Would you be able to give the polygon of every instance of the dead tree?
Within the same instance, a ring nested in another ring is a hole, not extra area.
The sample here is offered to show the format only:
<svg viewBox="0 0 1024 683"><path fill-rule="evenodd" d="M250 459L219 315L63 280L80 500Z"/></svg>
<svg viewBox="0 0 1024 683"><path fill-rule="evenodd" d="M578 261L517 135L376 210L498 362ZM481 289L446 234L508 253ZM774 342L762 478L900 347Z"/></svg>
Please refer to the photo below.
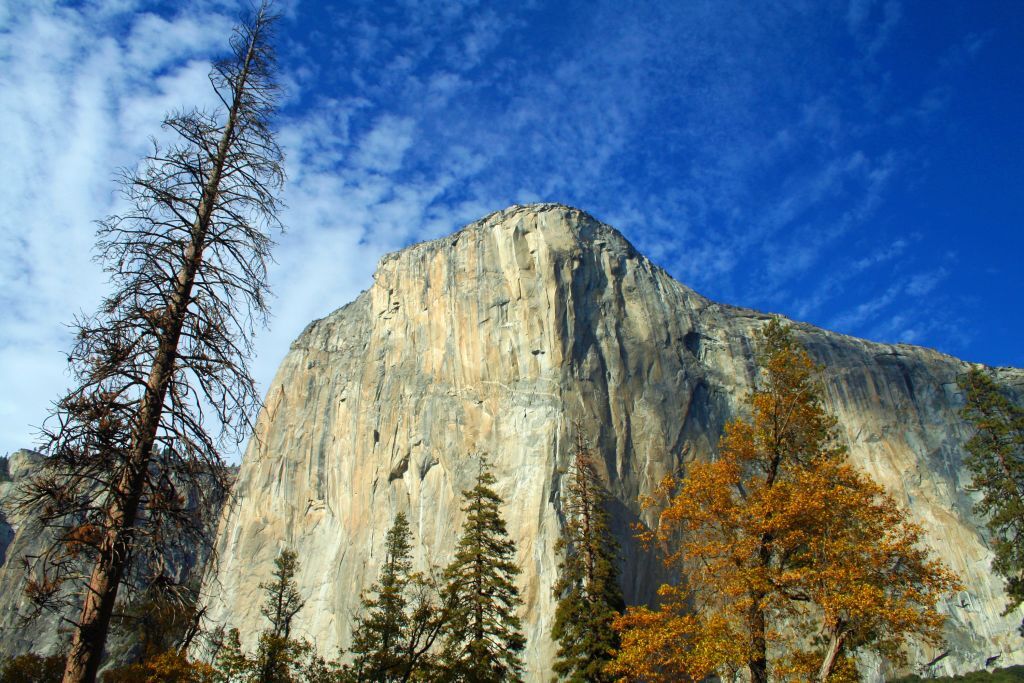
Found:
<svg viewBox="0 0 1024 683"><path fill-rule="evenodd" d="M171 113L162 124L176 139L166 147L153 142L153 152L134 169L122 172L121 185L130 210L99 223L97 257L109 274L112 291L94 314L74 320L75 342L68 359L75 386L56 403L43 430L49 456L45 470L22 491L21 508L37 515L56 541L33 561L27 590L36 603L52 605L61 596L77 595L81 606L74 628L63 681L94 681L100 664L119 588L133 577L167 580L162 561L170 547L200 543L230 481L220 451L248 435L260 400L248 367L255 329L266 324L268 293L266 271L278 219L283 159L271 126L278 98L271 38L275 18L265 2L232 35L228 57L214 64L209 80L223 106L211 111L195 110Z"/></svg>

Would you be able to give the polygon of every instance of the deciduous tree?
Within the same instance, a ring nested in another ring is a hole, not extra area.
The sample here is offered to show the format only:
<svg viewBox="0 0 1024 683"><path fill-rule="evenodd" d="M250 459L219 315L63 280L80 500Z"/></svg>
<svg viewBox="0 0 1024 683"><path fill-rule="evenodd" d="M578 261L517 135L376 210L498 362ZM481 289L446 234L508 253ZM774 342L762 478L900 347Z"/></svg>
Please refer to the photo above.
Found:
<svg viewBox="0 0 1024 683"><path fill-rule="evenodd" d="M520 655L526 644L516 612L522 601L514 582L520 571L515 562L516 545L509 537L500 509L503 500L492 488L496 481L486 462L482 460L474 487L463 493L465 519L454 560L445 570L447 600L453 605L453 614L447 622L440 679L481 683L521 680L522 666Z"/></svg>
<svg viewBox="0 0 1024 683"><path fill-rule="evenodd" d="M922 530L908 519L907 512L866 475L846 463L825 462L801 474L796 483L809 493L792 503L804 507L809 523L807 540L790 558L788 572L781 578L780 587L785 597L797 603L790 620L807 634L820 632L820 642L805 643L802 649L781 660L779 668L798 680L813 678L817 681L857 681L854 652L868 649L894 665L906 664L905 643L911 637L937 647L941 644L944 616L935 609L938 598L960 588L957 578L928 551Z"/></svg>
<svg viewBox="0 0 1024 683"><path fill-rule="evenodd" d="M214 683L216 679L216 673L212 667L203 663L189 661L184 653L172 649L151 655L141 662L106 671L102 677L102 683Z"/></svg>
<svg viewBox="0 0 1024 683"><path fill-rule="evenodd" d="M553 671L562 679L579 683L609 681L613 678L603 670L619 647L618 635L612 625L625 607L618 579L618 546L610 531L607 488L598 473L593 455L583 439L581 428L577 423L575 447L572 462L564 479L562 511L565 519L556 550L564 553L553 590L558 599L551 637L559 644Z"/></svg>
<svg viewBox="0 0 1024 683"><path fill-rule="evenodd" d="M232 35L230 54L214 66L209 79L222 106L214 111L173 112L163 123L174 140L166 147L157 145L137 169L123 173L122 187L129 209L100 223L97 252L109 275L113 290L93 315L75 320L75 344L68 358L75 388L57 402L46 429L49 457L43 472L23 491L22 507L31 508L56 535L57 542L35 564L29 589L32 599L52 606L67 579L79 582L81 603L64 677L66 683L95 680L120 585L136 574L147 581L161 574L163 554L176 545L188 553L205 540L208 517L215 514L228 480L218 446L247 436L260 399L247 367L255 327L265 321L270 231L279 227L277 194L283 181L282 158L271 127L277 97L271 36L274 18L265 3Z"/></svg>
<svg viewBox="0 0 1024 683"><path fill-rule="evenodd" d="M973 369L959 380L966 397L963 415L975 428L975 433L966 444L969 455L965 462L973 477L972 486L982 494L975 510L985 517L993 538L995 557L992 568L1004 578L1009 601L1006 608L1007 613L1020 606L1024 599L1024 408L1013 403L998 387L989 375L979 369ZM1024 621L1020 630L1024 636Z"/></svg>
<svg viewBox="0 0 1024 683"><path fill-rule="evenodd" d="M835 442L835 419L823 409L817 368L786 326L772 320L761 335L760 386L750 397L751 419L729 422L714 461L694 463L681 481L667 480L660 491L668 501L657 529L647 537L667 549L666 562L682 573L679 584L662 586L660 609L632 609L617 624L624 631L622 651L611 669L617 674L640 680L700 680L713 673L730 674L744 668L753 682L766 683L770 673L779 680L839 680L850 673L849 654L862 647L895 657L907 637L938 638L942 619L934 607L939 596L957 585L954 578L921 546L921 533L881 489L845 462L845 449ZM826 642L814 640L822 632Z"/></svg>

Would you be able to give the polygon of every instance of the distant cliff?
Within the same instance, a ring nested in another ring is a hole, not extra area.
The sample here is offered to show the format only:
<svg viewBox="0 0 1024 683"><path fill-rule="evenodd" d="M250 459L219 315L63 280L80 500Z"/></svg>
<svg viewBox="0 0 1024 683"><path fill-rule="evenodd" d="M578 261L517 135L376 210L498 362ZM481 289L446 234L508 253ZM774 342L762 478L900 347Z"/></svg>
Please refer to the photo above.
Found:
<svg viewBox="0 0 1024 683"><path fill-rule="evenodd" d="M0 657L30 652L47 655L61 651L70 640L68 625L57 613L45 612L29 622L22 618L31 612L31 607L24 593L26 574L22 558L36 556L46 545L51 537L31 516L27 518L12 513L11 507L19 485L38 472L46 457L34 451L22 449L0 460ZM210 543L182 552L165 552L166 573L180 583L198 582L209 558ZM108 663L122 664L137 644L137 635L130 623L122 626L116 617L106 650ZM73 606L64 616L73 619L78 616L80 606ZM67 585L68 591L79 591L81 586ZM211 541L214 530L209 528ZM127 592L121 591L122 600Z"/></svg>
<svg viewBox="0 0 1024 683"><path fill-rule="evenodd" d="M44 457L40 454L31 450L21 449L5 457L0 457L0 573L5 567L9 549L15 538L19 522L10 512L8 508L19 483L33 472ZM3 589L0 594L7 593L7 584L0 578L0 585Z"/></svg>

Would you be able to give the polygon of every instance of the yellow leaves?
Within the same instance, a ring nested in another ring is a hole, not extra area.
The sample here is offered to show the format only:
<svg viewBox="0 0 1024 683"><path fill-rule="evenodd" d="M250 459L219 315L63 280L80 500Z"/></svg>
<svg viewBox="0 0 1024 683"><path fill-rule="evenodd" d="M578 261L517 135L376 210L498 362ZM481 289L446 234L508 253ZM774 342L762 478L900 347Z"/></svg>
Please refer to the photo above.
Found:
<svg viewBox="0 0 1024 683"><path fill-rule="evenodd" d="M214 669L205 663L189 661L184 655L172 649L156 655L140 663L113 669L105 673L103 679L104 683L211 683L218 678Z"/></svg>
<svg viewBox="0 0 1024 683"><path fill-rule="evenodd" d="M815 680L821 665L821 658L818 652L810 650L799 650L781 658L773 667L774 677L781 681L805 682ZM846 656L839 658L831 675L827 678L827 683L858 683L862 680L859 675L855 657Z"/></svg>
<svg viewBox="0 0 1024 683"><path fill-rule="evenodd" d="M686 586L662 586L660 610L631 610L616 623L622 634L622 647L613 669L626 680L698 680L712 673L731 671L768 656L768 642L776 656L770 667L777 679L808 680L816 676L824 653L806 647L823 629L844 646L827 681L857 680L850 653L862 647L896 658L907 637L933 641L941 636L942 615L935 608L938 597L958 587L957 578L927 555L921 531L877 484L845 462L845 449L832 438L836 420L822 409L816 365L782 325L768 324L764 339L768 352L762 360L762 388L749 398L751 421L735 420L725 427L716 461L692 463L684 479L663 481L655 498L644 502L648 510L660 503L659 525L650 535L665 549L665 563L687 579Z"/></svg>
<svg viewBox="0 0 1024 683"><path fill-rule="evenodd" d="M742 659L746 650L744 641L727 620L715 615L705 618L699 615L683 613L673 606L663 605L660 610L654 611L644 608L631 608L616 620L615 628L624 634L619 657L609 666L608 671L623 681L642 681L653 683L676 681L701 681L733 660Z"/></svg>

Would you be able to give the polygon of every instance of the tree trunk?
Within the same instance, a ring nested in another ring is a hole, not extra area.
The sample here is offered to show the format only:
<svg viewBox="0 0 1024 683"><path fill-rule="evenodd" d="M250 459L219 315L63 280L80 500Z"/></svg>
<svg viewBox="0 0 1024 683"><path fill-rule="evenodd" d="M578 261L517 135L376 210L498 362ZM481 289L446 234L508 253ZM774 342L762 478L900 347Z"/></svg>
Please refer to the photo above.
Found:
<svg viewBox="0 0 1024 683"><path fill-rule="evenodd" d="M100 665L119 586L130 558L136 520L166 392L174 367L177 346L200 252L196 252L195 263L189 264L179 280L169 308L171 324L157 351L135 427L127 464L115 490L107 515L107 528L88 584L78 627L73 637L63 679L64 683L90 683L95 680Z"/></svg>
<svg viewBox="0 0 1024 683"><path fill-rule="evenodd" d="M128 496L124 510L116 501L109 514L111 527L102 542L100 551L88 584L78 629L75 631L65 669L63 681L94 681L97 675L117 591L131 547L131 543L128 519L134 521L140 496ZM120 494L142 487L130 479L122 482ZM132 478L141 480L142 471Z"/></svg>
<svg viewBox="0 0 1024 683"><path fill-rule="evenodd" d="M96 679L119 586L130 558L134 531L149 465L168 385L173 374L176 350L202 248L193 250L192 258L181 274L169 308L170 323L156 355L136 424L126 467L116 488L107 516L107 530L88 584L78 627L74 634L62 683L90 683Z"/></svg>
<svg viewBox="0 0 1024 683"><path fill-rule="evenodd" d="M213 215L225 163L233 138L256 42L255 35L251 39L240 76L233 89L233 100L208 181L204 185L191 236L166 312L166 323L155 355L140 409L135 423L126 465L107 514L107 530L88 584L78 626L74 633L62 683L93 683L97 676L119 587L132 550L132 539L145 483L145 478L159 426L167 389L174 372L178 344L187 314L196 274L202 259L207 234Z"/></svg>
<svg viewBox="0 0 1024 683"><path fill-rule="evenodd" d="M844 644L846 632L841 630L841 626L837 625L830 630L828 646L816 679L817 683L823 683L827 680L833 669Z"/></svg>
<svg viewBox="0 0 1024 683"><path fill-rule="evenodd" d="M768 683L767 668L766 622L764 613L760 606L762 596L755 596L754 603L750 610L749 617L751 636L751 655L748 661L748 668L750 675L751 683Z"/></svg>

